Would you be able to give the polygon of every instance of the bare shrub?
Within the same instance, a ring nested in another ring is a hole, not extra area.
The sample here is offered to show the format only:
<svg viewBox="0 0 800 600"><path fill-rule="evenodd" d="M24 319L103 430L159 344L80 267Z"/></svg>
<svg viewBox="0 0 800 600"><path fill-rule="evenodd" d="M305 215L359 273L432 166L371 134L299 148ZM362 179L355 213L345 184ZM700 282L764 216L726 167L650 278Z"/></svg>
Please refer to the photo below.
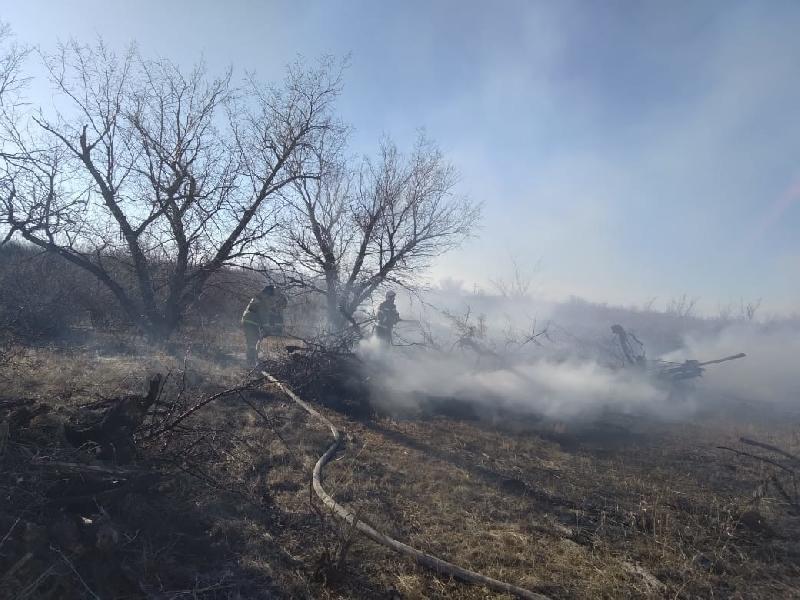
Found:
<svg viewBox="0 0 800 600"><path fill-rule="evenodd" d="M695 317L698 299L695 297L690 297L685 294L670 299L666 306L665 311L666 313L682 319Z"/></svg>

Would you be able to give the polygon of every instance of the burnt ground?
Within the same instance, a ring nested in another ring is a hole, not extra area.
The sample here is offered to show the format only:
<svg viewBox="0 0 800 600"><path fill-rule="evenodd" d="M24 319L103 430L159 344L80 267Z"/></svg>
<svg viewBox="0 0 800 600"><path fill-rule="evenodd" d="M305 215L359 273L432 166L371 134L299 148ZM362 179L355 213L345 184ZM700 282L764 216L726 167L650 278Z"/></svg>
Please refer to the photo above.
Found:
<svg viewBox="0 0 800 600"><path fill-rule="evenodd" d="M202 352L188 344L155 351L139 340L97 340L67 347L13 348L0 365L0 397L0 597L30 598L476 598L503 597L432 574L337 525L310 496L310 467L329 442L329 433L287 399L266 388L225 395L196 411L168 435L156 436L160 416L151 413L136 434L136 455L124 464L98 456L97 446L72 446L63 431L97 407L128 395L144 393L152 373L170 374L154 412L180 398L182 408L238 384L248 376L233 356L224 352ZM788 473L773 465L717 447L759 453L739 440L744 436L800 453L800 425L795 417L768 421L760 414L734 418L710 412L689 423L652 422L613 414L580 426L519 418L486 420L433 398L418 414L395 418L374 413L365 403L344 398L360 394L358 381L322 379L314 382L291 366L274 366L293 378L298 393L315 402L347 435L347 446L326 469L326 489L365 520L398 539L466 567L557 598L800 598L800 518L769 481L777 473L787 494L798 494Z"/></svg>

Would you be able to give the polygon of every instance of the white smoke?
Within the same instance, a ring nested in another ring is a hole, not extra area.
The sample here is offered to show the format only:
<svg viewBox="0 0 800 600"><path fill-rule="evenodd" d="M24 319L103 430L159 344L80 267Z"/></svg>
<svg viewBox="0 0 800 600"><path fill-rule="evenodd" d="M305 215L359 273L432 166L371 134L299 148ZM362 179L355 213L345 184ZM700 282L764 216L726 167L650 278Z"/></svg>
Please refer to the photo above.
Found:
<svg viewBox="0 0 800 600"><path fill-rule="evenodd" d="M595 332L572 340L552 339L539 346L531 345L514 352L490 351L484 354L453 344L456 334L439 344L437 350L417 344L386 347L374 339L363 341L358 352L373 375L375 403L385 409L409 410L423 397L452 399L471 404L480 409L528 413L556 419L588 419L607 411L672 419L689 419L700 408L722 404L760 406L774 411L800 407L800 378L797 367L800 362L800 329L796 321L787 320L770 324L695 320L685 322L683 329L672 332L673 349L658 358L678 362L688 359L710 360L742 352L747 354L745 359L708 366L703 377L683 383L676 387L636 369L614 367L614 356L603 361L596 351L587 352L584 346L593 334L597 340L594 350L614 346L607 333L611 323L598 323ZM650 347L662 348L670 345L663 337L663 313L654 313L651 328L646 314L639 311L635 316L638 323L637 335ZM496 350L498 345L489 334L480 342ZM441 334L449 324L438 322L434 328ZM570 322L560 327L568 331Z"/></svg>
<svg viewBox="0 0 800 600"><path fill-rule="evenodd" d="M481 364L474 353L456 351L443 353L410 348L385 347L372 339L362 343L359 354L376 373L374 395L375 403L385 409L409 409L420 396L458 399L475 404L478 408L534 414L557 419L587 418L609 409L625 413L653 413L665 416L673 416L690 408L686 402L678 406L667 403L668 391L655 385L642 374L631 370L612 370L588 360L556 360L545 358L505 366Z"/></svg>
<svg viewBox="0 0 800 600"><path fill-rule="evenodd" d="M703 378L697 385L697 394L713 396L717 402L735 401L761 407L767 410L789 409L800 410L800 327L797 322L784 321L770 324L737 323L726 326L715 335L699 335L692 333L686 335L683 348L667 355L669 360L681 360L687 358L711 359L742 351L747 354L746 358L732 362L709 366Z"/></svg>

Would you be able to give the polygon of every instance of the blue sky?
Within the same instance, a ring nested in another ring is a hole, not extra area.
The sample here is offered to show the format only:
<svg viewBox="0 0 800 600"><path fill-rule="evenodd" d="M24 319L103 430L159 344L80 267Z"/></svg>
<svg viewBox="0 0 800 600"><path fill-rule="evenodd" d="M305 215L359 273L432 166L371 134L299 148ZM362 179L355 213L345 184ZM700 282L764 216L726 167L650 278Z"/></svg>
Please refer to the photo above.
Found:
<svg viewBox="0 0 800 600"><path fill-rule="evenodd" d="M352 55L339 107L342 117L354 126L353 151L370 153L384 133L407 145L421 126L437 141L462 173L459 191L484 204L485 219L478 238L433 266L431 280L447 276L484 285L493 277L510 275L512 256L523 266L539 264L535 288L550 300L576 294L593 300L636 304L652 297L697 296L709 312L721 304L763 298L766 311L800 313L800 34L800 2L775 0L767 2L495 1L190 2L85 0L4 2L0 14L21 40L52 48L57 39L102 37L121 48L136 39L144 54L163 55L189 65L203 54L211 67L256 71L265 78L279 78L283 65L298 56Z"/></svg>

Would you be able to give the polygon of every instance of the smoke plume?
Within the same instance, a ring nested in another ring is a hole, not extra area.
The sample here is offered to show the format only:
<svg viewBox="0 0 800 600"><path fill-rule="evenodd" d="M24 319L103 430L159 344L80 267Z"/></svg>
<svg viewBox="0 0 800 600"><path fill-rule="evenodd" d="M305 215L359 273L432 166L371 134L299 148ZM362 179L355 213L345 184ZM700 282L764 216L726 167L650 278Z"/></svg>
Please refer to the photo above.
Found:
<svg viewBox="0 0 800 600"><path fill-rule="evenodd" d="M550 323L552 333L539 345L509 345L508 327L501 333L486 331L476 343L463 344L465 323L453 325L453 320L428 322L428 338L434 331L439 343L386 346L373 339L363 341L358 352L372 374L374 403L389 411L414 411L426 397L457 401L473 406L481 414L527 414L562 420L587 420L607 411L669 419L687 419L703 407L747 404L759 411L760 406L772 411L800 408L800 378L796 374L797 358L800 354L800 327L791 319L764 324L752 322L727 322L711 319L680 319L668 324L663 313L631 313L630 320L637 323L637 335L649 348L670 349L666 352L649 353L647 358L678 362L688 359L710 360L741 352L747 353L746 359L709 366L703 377L673 386L649 372L622 366L607 324L594 308L595 327L587 327L585 315L578 315L572 322ZM483 323L500 322L502 318L484 315ZM625 320L626 312L615 309L614 319ZM403 341L413 337L404 328ZM580 331L580 335L567 334L571 329Z"/></svg>

